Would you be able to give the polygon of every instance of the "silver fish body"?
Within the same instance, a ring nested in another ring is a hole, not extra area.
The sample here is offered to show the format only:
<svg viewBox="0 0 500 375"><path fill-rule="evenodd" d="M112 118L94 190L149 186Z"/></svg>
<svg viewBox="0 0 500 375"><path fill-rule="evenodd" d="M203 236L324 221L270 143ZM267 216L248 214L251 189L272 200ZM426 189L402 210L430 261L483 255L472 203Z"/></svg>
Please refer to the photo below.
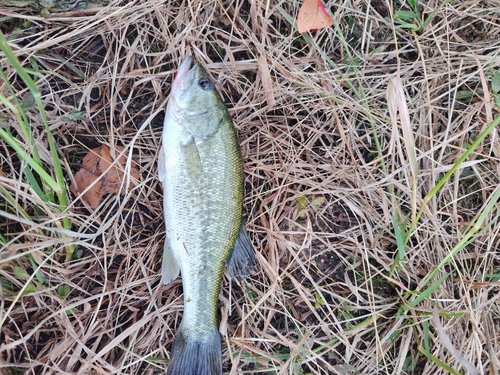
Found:
<svg viewBox="0 0 500 375"><path fill-rule="evenodd" d="M224 265L227 264L230 275L237 279L245 277L253 270L255 263L253 252L242 223L243 171L241 155L236 133L230 117L218 93L203 67L189 56L180 66L172 87L170 99L166 111L159 163L159 177L163 184L166 237L162 270L163 283L167 284L181 273L184 297L184 312L182 321L175 339L166 375L218 375L222 373L221 344L217 326L217 302Z"/></svg>

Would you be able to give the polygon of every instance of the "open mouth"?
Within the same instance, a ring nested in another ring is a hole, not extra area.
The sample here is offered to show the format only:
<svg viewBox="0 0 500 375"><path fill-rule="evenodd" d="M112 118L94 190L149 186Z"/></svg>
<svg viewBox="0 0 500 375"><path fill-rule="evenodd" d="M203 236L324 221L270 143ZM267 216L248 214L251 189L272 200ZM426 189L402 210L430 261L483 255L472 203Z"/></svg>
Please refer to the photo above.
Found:
<svg viewBox="0 0 500 375"><path fill-rule="evenodd" d="M197 63L192 56L187 56L185 60L181 64L178 69L174 82L175 85L181 89L184 89L188 80L188 78L192 76L192 72L196 69Z"/></svg>

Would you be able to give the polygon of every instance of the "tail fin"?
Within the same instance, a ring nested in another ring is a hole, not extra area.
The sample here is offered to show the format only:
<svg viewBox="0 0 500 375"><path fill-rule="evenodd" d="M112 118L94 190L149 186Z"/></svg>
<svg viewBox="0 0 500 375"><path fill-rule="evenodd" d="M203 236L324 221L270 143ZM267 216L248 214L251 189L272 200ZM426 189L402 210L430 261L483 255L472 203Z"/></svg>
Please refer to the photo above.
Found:
<svg viewBox="0 0 500 375"><path fill-rule="evenodd" d="M198 338L194 339L189 337L182 329L182 324L175 338L167 370L166 375L222 375L222 363L221 342L220 335L216 328L212 332L208 332L206 336L202 338Z"/></svg>

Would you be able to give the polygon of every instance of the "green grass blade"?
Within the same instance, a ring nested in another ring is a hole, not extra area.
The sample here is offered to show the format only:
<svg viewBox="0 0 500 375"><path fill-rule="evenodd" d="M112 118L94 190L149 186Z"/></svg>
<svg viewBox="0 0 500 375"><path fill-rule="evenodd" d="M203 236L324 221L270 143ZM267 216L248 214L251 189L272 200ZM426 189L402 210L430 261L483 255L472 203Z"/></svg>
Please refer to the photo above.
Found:
<svg viewBox="0 0 500 375"><path fill-rule="evenodd" d="M39 175L54 191L59 192L61 191L59 184L31 157L30 157L18 143L16 139L8 132L1 128L0 129L0 136L14 149L21 159L30 165Z"/></svg>
<svg viewBox="0 0 500 375"><path fill-rule="evenodd" d="M449 373L453 375L461 375L461 374L437 358L430 354L428 356L425 350L422 346L419 346L418 350L423 354L427 356L428 359Z"/></svg>
<svg viewBox="0 0 500 375"><path fill-rule="evenodd" d="M60 212L64 212L68 206L68 200L63 171L54 138L49 127L46 114L39 89L24 67L20 63L7 41L4 35L0 31L0 48L11 65L27 86L36 103L46 131L49 147L51 154L55 176L54 180L43 168L36 151L36 147L32 147L32 151L38 160L34 160L23 150L20 147L11 135L4 131L1 134L11 146L15 148L16 152L37 172L45 183L57 194ZM70 229L71 224L67 216L63 216L62 219L64 228ZM31 143L31 133L27 128L26 132ZM46 197L51 197L51 192L44 189L46 193ZM70 256L74 250L70 244L69 249ZM20 126L24 125L21 121ZM57 202L52 199L53 203Z"/></svg>
<svg viewBox="0 0 500 375"><path fill-rule="evenodd" d="M418 33L422 32L432 20L435 16L441 9L443 7L449 3L450 3L451 0L445 0L445 1L434 9L429 16L427 16L423 23L416 31Z"/></svg>
<svg viewBox="0 0 500 375"><path fill-rule="evenodd" d="M429 358L430 354L429 333L429 322L428 320L424 320L423 323L423 330L424 336L423 343L425 351L426 356Z"/></svg>
<svg viewBox="0 0 500 375"><path fill-rule="evenodd" d="M438 271L446 265L453 257L470 243L474 239L473 236L479 232L483 225L487 217L491 212L493 208L498 202L500 198L500 186L498 186L494 192L490 197L483 209L481 210L475 223L467 232L465 235L453 248L428 276L424 279L423 283L426 283L433 279ZM486 228L483 228L483 232ZM500 216L498 213L497 216Z"/></svg>
<svg viewBox="0 0 500 375"><path fill-rule="evenodd" d="M451 169L441 178L433 189L424 197L423 202L415 218L412 222L405 238L405 244L407 243L410 237L415 229L418 222L425 208L432 198L443 186L451 177L462 164L483 141L500 123L500 115L498 115L485 130L485 131L480 134L472 144L457 161Z"/></svg>
<svg viewBox="0 0 500 375"><path fill-rule="evenodd" d="M419 294L416 298L408 303L404 306L402 306L402 309L406 311L417 306L420 302L429 297L432 292L447 278L451 275L451 272L450 272L437 281L431 285L426 289Z"/></svg>
<svg viewBox="0 0 500 375"><path fill-rule="evenodd" d="M405 256L405 251L406 247L404 241L404 235L406 227L405 223L401 222L401 218L397 212L393 212L391 216L394 228L395 235L397 244L399 260L403 260Z"/></svg>
<svg viewBox="0 0 500 375"><path fill-rule="evenodd" d="M28 181L30 185L36 193L43 201L48 202L47 196L46 195L42 190L31 169L27 166L24 168L24 172Z"/></svg>

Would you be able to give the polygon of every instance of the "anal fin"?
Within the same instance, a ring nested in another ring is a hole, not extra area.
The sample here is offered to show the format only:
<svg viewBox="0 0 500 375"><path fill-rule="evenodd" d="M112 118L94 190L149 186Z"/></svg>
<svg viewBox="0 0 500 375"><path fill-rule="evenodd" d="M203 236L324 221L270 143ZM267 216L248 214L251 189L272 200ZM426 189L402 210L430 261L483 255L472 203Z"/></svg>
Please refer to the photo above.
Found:
<svg viewBox="0 0 500 375"><path fill-rule="evenodd" d="M252 244L243 223L240 226L239 234L232 252L226 262L226 267L231 278L238 281L249 276L254 271L256 262Z"/></svg>
<svg viewBox="0 0 500 375"><path fill-rule="evenodd" d="M164 284L166 285L177 278L180 273L180 268L178 263L174 256L174 255L170 247L168 238L166 238L165 241L163 256L162 265L162 279Z"/></svg>

